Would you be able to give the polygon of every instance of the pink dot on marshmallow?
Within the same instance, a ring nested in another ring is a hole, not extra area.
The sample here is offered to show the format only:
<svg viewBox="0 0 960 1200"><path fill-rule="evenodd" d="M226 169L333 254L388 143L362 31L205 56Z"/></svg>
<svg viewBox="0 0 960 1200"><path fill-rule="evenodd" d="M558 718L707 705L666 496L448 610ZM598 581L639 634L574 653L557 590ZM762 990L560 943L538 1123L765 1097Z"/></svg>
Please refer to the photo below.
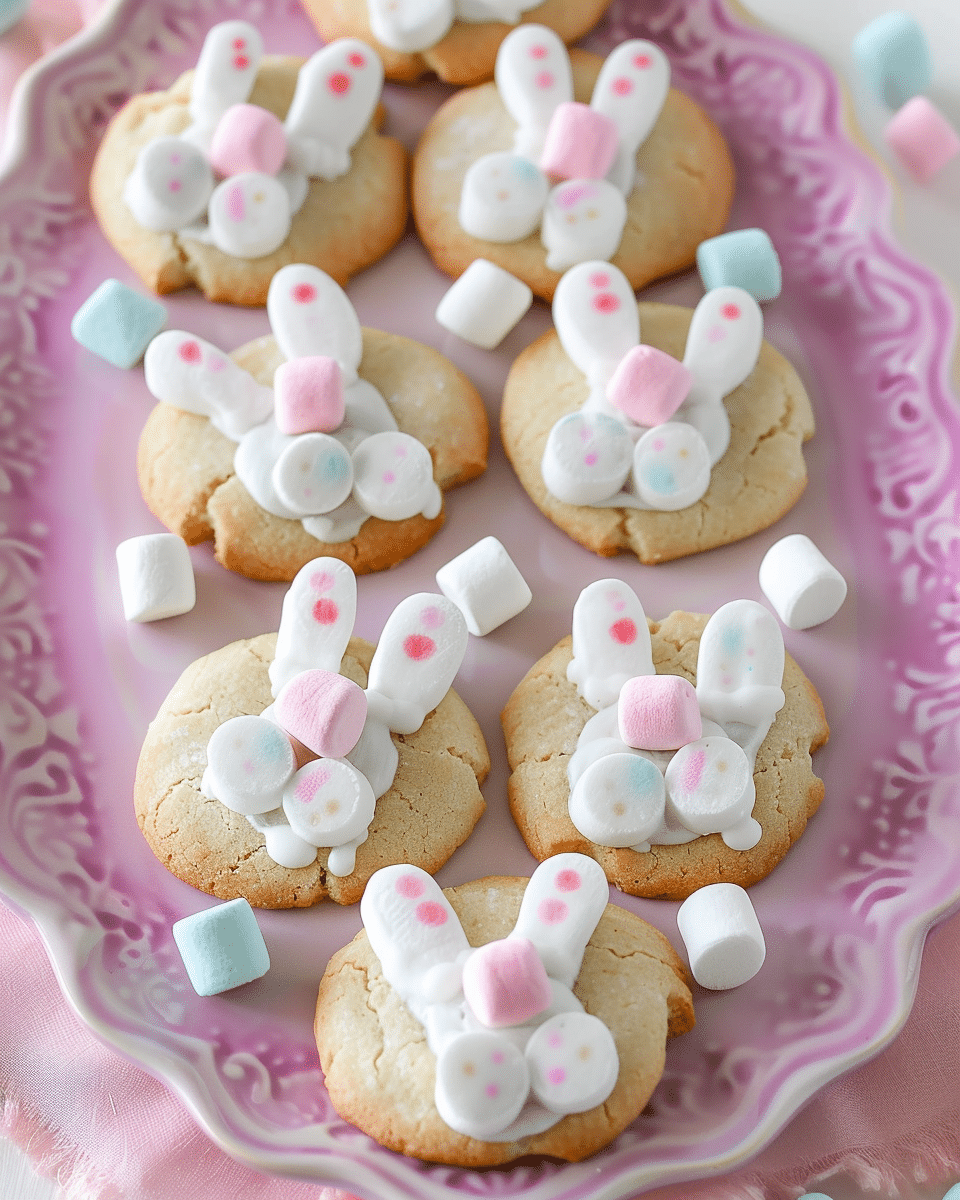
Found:
<svg viewBox="0 0 960 1200"><path fill-rule="evenodd" d="M601 179L605 177L617 154L619 139L617 127L611 118L585 104L574 102L563 102L555 109L549 124L539 165L546 174L565 179Z"/></svg>
<svg viewBox="0 0 960 1200"><path fill-rule="evenodd" d="M210 163L219 174L226 177L247 172L258 172L273 176L283 164L287 154L286 136L283 124L273 113L256 105L236 104L227 109L221 118L214 133L210 150Z"/></svg>
<svg viewBox="0 0 960 1200"><path fill-rule="evenodd" d="M394 887L398 893L408 898L418 898L425 891L425 886L422 880L415 875L404 875L399 877Z"/></svg>
<svg viewBox="0 0 960 1200"><path fill-rule="evenodd" d="M648 426L657 425L670 420L685 399L692 385L692 377L688 369L677 359L651 346L638 344L625 355L607 385L607 397L611 403L637 424Z"/></svg>
<svg viewBox="0 0 960 1200"><path fill-rule="evenodd" d="M644 675L628 680L621 690L618 702L618 723L620 736L627 745L637 749L652 750L675 750L702 737L702 722L695 689L685 678L675 675Z"/></svg>
<svg viewBox="0 0 960 1200"><path fill-rule="evenodd" d="M274 705L275 720L284 730L316 754L328 758L343 758L354 748L359 740L366 719L367 703L363 689L343 676L319 669L298 673L280 690Z"/></svg>
<svg viewBox="0 0 960 1200"><path fill-rule="evenodd" d="M463 969L463 992L471 1011L483 1025L489 1028L501 1028L524 1023L546 1010L551 1003L552 989L539 955L531 942L524 938L509 938L480 946L467 959Z"/></svg>
<svg viewBox="0 0 960 1200"><path fill-rule="evenodd" d="M330 357L317 355L293 359L282 364L277 368L274 377L275 413L277 425L281 432L288 435L296 435L309 432L329 433L337 429L344 419L345 405L342 373L337 361Z"/></svg>
<svg viewBox="0 0 960 1200"><path fill-rule="evenodd" d="M915 96L898 111L884 130L884 138L913 176L920 182L926 182L939 172L960 150L960 140L952 126L933 104L923 96Z"/></svg>

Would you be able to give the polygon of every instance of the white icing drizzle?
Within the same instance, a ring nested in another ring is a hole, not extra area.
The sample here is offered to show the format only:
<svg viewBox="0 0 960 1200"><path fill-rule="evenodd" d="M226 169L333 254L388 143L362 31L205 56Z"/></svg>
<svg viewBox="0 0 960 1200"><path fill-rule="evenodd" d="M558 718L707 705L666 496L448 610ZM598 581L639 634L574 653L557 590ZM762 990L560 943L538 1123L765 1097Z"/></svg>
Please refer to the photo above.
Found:
<svg viewBox="0 0 960 1200"><path fill-rule="evenodd" d="M372 33L380 43L403 53L416 53L436 45L449 31L455 20L471 23L495 22L516 25L524 12L536 7L543 0L366 0Z"/></svg>

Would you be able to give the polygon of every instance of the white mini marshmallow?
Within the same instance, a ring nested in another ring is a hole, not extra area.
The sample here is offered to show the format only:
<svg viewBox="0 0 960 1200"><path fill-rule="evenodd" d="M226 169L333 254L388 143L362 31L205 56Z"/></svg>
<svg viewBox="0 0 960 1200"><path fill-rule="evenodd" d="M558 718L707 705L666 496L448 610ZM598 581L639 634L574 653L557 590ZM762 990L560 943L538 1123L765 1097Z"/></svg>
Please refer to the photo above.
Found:
<svg viewBox="0 0 960 1200"><path fill-rule="evenodd" d="M435 317L440 326L482 349L494 349L523 317L532 303L532 292L529 286L502 268L485 259L475 260L445 294L437 307Z"/></svg>
<svg viewBox="0 0 960 1200"><path fill-rule="evenodd" d="M524 610L532 600L532 593L523 576L498 538L488 535L440 568L435 577L441 592L459 608L463 615L470 633L476 636L484 636Z"/></svg>
<svg viewBox="0 0 960 1200"><path fill-rule="evenodd" d="M690 895L679 908L677 915L678 926L686 948L692 973L700 986L714 991L736 987L748 981L758 972L765 958L765 942L759 922L747 892L740 886L728 883L718 883L701 888Z"/></svg>
<svg viewBox="0 0 960 1200"><path fill-rule="evenodd" d="M809 538L801 534L793 534L780 539L767 552L760 565L759 580L761 589L787 627L796 630L802 630L821 624L836 614L845 599L847 588L846 580Z"/></svg>
<svg viewBox="0 0 960 1200"><path fill-rule="evenodd" d="M193 609L196 602L195 578L188 548L184 540L175 534L165 533L138 536L120 543L116 550L121 595L125 620L143 623L183 614Z"/></svg>

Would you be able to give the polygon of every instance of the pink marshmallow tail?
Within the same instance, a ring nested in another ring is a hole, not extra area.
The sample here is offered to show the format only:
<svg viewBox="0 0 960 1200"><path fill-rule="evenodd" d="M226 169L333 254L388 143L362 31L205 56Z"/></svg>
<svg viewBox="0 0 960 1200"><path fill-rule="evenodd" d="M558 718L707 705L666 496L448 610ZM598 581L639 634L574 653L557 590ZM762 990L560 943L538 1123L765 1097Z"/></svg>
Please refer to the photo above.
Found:
<svg viewBox="0 0 960 1200"><path fill-rule="evenodd" d="M546 174L565 179L601 179L605 177L616 156L619 141L617 127L610 118L582 103L568 102L557 106L549 125L539 166Z"/></svg>
<svg viewBox="0 0 960 1200"><path fill-rule="evenodd" d="M695 689L684 677L673 675L645 675L630 679L622 688L618 704L618 724L621 737L629 747L648 750L675 750L702 737L702 723Z"/></svg>

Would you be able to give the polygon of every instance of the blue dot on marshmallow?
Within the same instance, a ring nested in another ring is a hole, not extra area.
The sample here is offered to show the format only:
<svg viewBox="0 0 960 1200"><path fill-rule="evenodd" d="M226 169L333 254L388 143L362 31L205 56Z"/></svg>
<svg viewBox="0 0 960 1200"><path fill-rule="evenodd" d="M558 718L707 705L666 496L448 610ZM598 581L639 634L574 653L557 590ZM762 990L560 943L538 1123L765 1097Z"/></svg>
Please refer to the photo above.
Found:
<svg viewBox="0 0 960 1200"><path fill-rule="evenodd" d="M166 326L167 311L165 306L153 298L142 295L115 279L109 279L99 286L88 298L72 318L71 333L77 342L115 366L126 369L139 363L150 341Z"/></svg>
<svg viewBox="0 0 960 1200"><path fill-rule="evenodd" d="M172 932L194 990L201 996L215 995L253 981L263 976L270 967L268 951L251 906L246 899L240 898L191 915L173 923Z"/></svg>
<svg viewBox="0 0 960 1200"><path fill-rule="evenodd" d="M916 19L901 11L891 11L878 17L859 31L852 43L853 56L862 77L878 98L894 110L901 108L908 100L927 91L932 83L932 70L929 49L923 32Z"/></svg>
<svg viewBox="0 0 960 1200"><path fill-rule="evenodd" d="M737 286L750 293L759 302L771 300L779 296L782 286L782 272L779 257L768 234L759 227L728 232L703 242L697 248L696 261L705 290L709 291L722 286Z"/></svg>

